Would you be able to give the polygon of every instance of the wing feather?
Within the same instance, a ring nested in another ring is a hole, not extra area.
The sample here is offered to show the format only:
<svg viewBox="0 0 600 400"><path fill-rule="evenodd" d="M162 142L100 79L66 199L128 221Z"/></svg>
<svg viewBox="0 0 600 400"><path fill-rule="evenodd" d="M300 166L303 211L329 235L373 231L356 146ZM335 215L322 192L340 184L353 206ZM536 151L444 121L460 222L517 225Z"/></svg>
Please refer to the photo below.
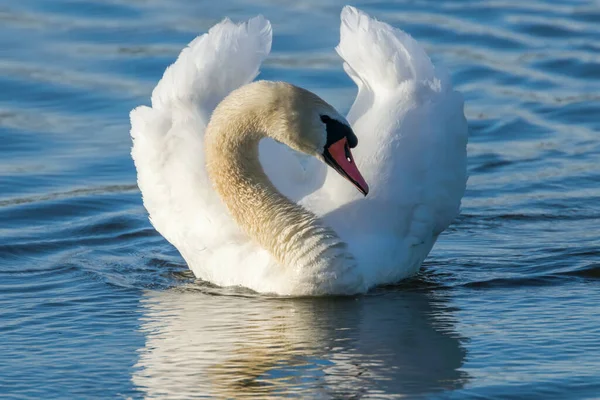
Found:
<svg viewBox="0 0 600 400"><path fill-rule="evenodd" d="M206 173L204 159L204 132L211 114L218 103L233 90L252 81L257 76L262 61L270 53L272 34L270 22L260 15L244 23L236 24L227 19L210 29L208 33L197 37L183 50L174 64L168 67L152 94L152 107L141 106L131 111L131 136L133 140L132 154L138 173L138 184L151 220L156 229L180 250L186 259L192 257L192 252L203 251L216 246L215 242L221 240L234 240L238 230L213 190Z"/></svg>
<svg viewBox="0 0 600 400"><path fill-rule="evenodd" d="M365 200L355 201L354 228L383 236L391 234L407 247L433 242L439 233L445 229L457 215L466 184L466 157L467 125L464 115L462 95L453 90L449 77L440 69L435 68L422 46L406 33L371 17L353 7L346 6L341 13L341 38L336 50L343 59L345 70L358 87L357 97L347 117L359 139L359 146L354 150L357 163L372 190ZM340 202L358 200L359 195L333 174L327 176L328 192Z"/></svg>

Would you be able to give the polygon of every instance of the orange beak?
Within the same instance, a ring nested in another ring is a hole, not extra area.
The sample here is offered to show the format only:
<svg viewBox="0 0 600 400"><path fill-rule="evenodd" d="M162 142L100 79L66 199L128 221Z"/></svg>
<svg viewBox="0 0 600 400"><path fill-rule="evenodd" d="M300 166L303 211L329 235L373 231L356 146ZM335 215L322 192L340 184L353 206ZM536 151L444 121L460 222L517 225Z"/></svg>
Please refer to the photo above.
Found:
<svg viewBox="0 0 600 400"><path fill-rule="evenodd" d="M362 176L355 163L346 137L343 138L333 143L328 147L325 150L323 154L325 162L353 184L365 197L369 191L368 185Z"/></svg>

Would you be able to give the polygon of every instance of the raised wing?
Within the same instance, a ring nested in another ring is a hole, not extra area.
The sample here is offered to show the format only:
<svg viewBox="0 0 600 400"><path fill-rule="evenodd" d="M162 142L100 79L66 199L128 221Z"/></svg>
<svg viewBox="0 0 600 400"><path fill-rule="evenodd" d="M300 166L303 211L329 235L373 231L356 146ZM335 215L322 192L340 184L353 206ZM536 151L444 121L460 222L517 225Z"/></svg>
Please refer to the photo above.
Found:
<svg viewBox="0 0 600 400"><path fill-rule="evenodd" d="M396 243L399 252L406 251L401 244L412 246L424 243L433 243L438 234L445 229L458 213L466 182L466 157L467 125L464 117L462 96L453 90L449 78L432 64L424 49L409 35L352 7L344 7L341 16L341 40L336 50L343 59L345 70L358 86L357 98L347 117L359 139L358 147L353 150L357 164L372 190L364 200L333 173L328 173L326 185L329 194L341 204L346 203L346 222L340 222L343 216L329 217L337 231L359 230L374 237L390 238L390 243Z"/></svg>
<svg viewBox="0 0 600 400"><path fill-rule="evenodd" d="M219 102L233 90L250 82L258 75L260 66L271 50L272 30L270 22L260 15L244 23L236 24L227 18L210 29L208 33L197 37L181 52L176 62L168 68L152 93L152 108L176 112L175 107L194 105L206 122Z"/></svg>
<svg viewBox="0 0 600 400"><path fill-rule="evenodd" d="M371 108L376 97L381 98L396 94L400 86L407 81L419 81L433 80L435 76L435 70L428 56L422 47L408 34L385 23L372 18L354 7L345 6L341 15L340 43L335 49L344 61L344 69L358 87L359 91L355 101L348 115L348 120L352 125Z"/></svg>
<svg viewBox="0 0 600 400"><path fill-rule="evenodd" d="M204 132L211 113L219 102L233 90L252 81L259 72L260 65L271 49L272 33L269 21L260 16L240 24L235 24L227 19L210 29L208 33L195 38L181 53L175 63L168 68L152 93L152 107L140 106L131 112L131 134L133 141L132 155L138 172L138 183L152 223L159 232L179 249L186 260L193 257L196 252L209 251L223 241L233 242L239 233L209 182L204 163Z"/></svg>

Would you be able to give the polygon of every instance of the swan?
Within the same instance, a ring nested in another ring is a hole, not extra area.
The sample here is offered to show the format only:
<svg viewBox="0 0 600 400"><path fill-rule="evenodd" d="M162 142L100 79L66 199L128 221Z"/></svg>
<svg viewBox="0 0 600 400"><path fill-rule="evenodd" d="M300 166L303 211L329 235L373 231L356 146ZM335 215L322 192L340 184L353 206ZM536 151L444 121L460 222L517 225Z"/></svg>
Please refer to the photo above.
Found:
<svg viewBox="0 0 600 400"><path fill-rule="evenodd" d="M344 70L359 88L356 98L346 118L314 93L284 82L254 81L271 48L272 31L269 21L259 16L238 24L226 19L192 41L166 71L151 94L151 106L139 106L131 112L132 155L145 208L155 229L177 248L196 277L220 286L242 286L258 292L288 295L360 294L377 285L394 283L416 273L438 237L458 214L466 183L466 148L468 132L462 95L454 90L447 74L433 65L423 48L409 35L348 5L341 12L341 40L336 49L344 62Z"/></svg>

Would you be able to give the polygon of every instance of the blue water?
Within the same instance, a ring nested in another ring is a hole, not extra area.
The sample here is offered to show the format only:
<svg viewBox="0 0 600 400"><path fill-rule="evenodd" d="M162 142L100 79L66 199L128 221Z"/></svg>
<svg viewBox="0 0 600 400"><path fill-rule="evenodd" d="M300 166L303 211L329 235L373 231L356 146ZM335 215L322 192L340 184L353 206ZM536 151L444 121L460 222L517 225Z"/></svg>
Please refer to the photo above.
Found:
<svg viewBox="0 0 600 400"><path fill-rule="evenodd" d="M218 288L195 280L176 251L151 228L143 209L129 152L128 111L136 105L147 104L154 84L186 43L226 15L238 20L263 12L274 23L273 53L263 68L262 78L286 80L313 90L344 112L350 107L356 91L333 50L338 38L340 2L317 0L279 2L263 0L209 1L183 0L0 0L0 398L188 398L212 395L220 397L387 398L600 398L600 233L600 5L594 1L449 1L363 1L356 6L409 32L451 71L456 87L464 93L470 129L468 187L461 216L439 240L418 278L354 298L278 299Z"/></svg>

